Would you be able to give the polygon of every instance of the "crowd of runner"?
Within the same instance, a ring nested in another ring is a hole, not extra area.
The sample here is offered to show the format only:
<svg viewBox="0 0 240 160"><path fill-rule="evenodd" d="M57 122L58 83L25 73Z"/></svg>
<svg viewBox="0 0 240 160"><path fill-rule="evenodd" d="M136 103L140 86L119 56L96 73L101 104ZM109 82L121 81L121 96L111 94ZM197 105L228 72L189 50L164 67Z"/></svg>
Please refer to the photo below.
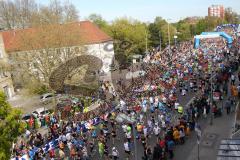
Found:
<svg viewBox="0 0 240 160"><path fill-rule="evenodd" d="M43 135L33 130L27 130L25 135L13 146L13 153L14 157L22 157L23 155L32 159L64 159L67 157L78 160L103 159L133 159L140 154L144 160L159 160L172 159L174 156L174 147L183 145L194 129L199 118L206 117L212 111L216 116L224 111L214 102L211 109L210 95L211 91L211 76L214 84L213 91L220 93L219 100L228 95L228 84L231 83L231 97L235 97L239 95L240 88L235 81L240 77L236 77L234 73L238 70L239 58L237 52L231 52L221 40L209 40L202 43L200 49L194 49L191 42L183 42L176 48L172 46L170 54L167 50L161 53L157 50L152 51L144 58L144 62L131 68L130 71L134 69L143 70L147 73L144 76L127 81L123 78L116 80L115 85L109 82L102 81L99 94L103 95L99 108L80 115L73 113L72 119L62 120L57 113L46 117L46 126L48 129L48 133ZM183 104L181 100L185 97L193 95L196 97L190 105ZM225 107L228 114L231 110L231 103L234 103L234 98L227 98ZM120 102L118 107L112 102ZM118 116L123 114L125 118Z"/></svg>

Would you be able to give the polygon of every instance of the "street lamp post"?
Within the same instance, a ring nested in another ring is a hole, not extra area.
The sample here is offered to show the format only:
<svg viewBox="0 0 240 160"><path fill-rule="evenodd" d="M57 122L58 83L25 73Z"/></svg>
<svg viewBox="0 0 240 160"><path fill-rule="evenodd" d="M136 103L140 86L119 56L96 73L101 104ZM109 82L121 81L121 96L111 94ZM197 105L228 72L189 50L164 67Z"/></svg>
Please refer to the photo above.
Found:
<svg viewBox="0 0 240 160"><path fill-rule="evenodd" d="M169 21L172 19L168 19L168 41L169 45L168 43L169 47L169 55L170 53L170 34Z"/></svg>
<svg viewBox="0 0 240 160"><path fill-rule="evenodd" d="M179 38L175 35L174 34L174 38L175 48L177 43L177 38Z"/></svg>
<svg viewBox="0 0 240 160"><path fill-rule="evenodd" d="M213 58L211 55L211 68L210 66L211 72L211 76L210 83L211 89L210 93L211 91L210 96L210 103L211 107L210 105L211 110L210 125L213 125L213 115L214 117L213 112ZM215 48L215 52L216 54L216 50Z"/></svg>
<svg viewBox="0 0 240 160"><path fill-rule="evenodd" d="M161 34L159 30L159 45L160 49L159 47L161 53Z"/></svg>
<svg viewBox="0 0 240 160"><path fill-rule="evenodd" d="M145 48L146 46L145 50L147 51L145 51L147 54L148 50L148 34L146 29L145 31Z"/></svg>
<svg viewBox="0 0 240 160"><path fill-rule="evenodd" d="M133 86L133 69L134 71L133 67L134 63L133 62L133 58L132 61L132 67L131 76L132 80L131 78L132 84Z"/></svg>
<svg viewBox="0 0 240 160"><path fill-rule="evenodd" d="M138 157L137 154L138 156L137 151L138 153L137 149L137 145L136 136L136 132L135 123L133 123L132 128L133 126L133 131L134 145L134 149L135 157L134 155L135 160L138 160Z"/></svg>
<svg viewBox="0 0 240 160"><path fill-rule="evenodd" d="M209 86L211 86L210 97L210 104L211 112L210 125L214 124L213 123L213 87L212 83L213 85L212 78L213 80L212 74L213 76L212 71L212 69L211 70L211 80L210 81L211 85ZM212 68L212 65L211 67Z"/></svg>
<svg viewBox="0 0 240 160"><path fill-rule="evenodd" d="M61 115L58 110L59 109L57 109L57 105L56 101L57 103L55 91L53 89L52 91L53 97L52 102L55 114L58 112L56 111L58 111L59 120L60 118L61 120ZM45 111L45 107L44 105L44 109Z"/></svg>

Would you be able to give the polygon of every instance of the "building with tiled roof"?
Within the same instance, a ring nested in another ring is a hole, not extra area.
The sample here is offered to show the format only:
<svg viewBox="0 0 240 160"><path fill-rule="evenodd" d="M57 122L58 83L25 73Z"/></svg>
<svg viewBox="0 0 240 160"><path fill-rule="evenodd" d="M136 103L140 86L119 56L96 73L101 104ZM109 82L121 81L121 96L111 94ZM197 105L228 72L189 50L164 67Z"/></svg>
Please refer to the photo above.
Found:
<svg viewBox="0 0 240 160"><path fill-rule="evenodd" d="M76 22L63 25L52 25L52 27L56 26L57 27L61 26L61 30L63 31L67 31L67 32L72 29L74 30L78 30L80 32L77 32L83 41L84 44L97 44L112 41L112 38L105 33L101 30L95 25L89 21L83 21L79 22ZM10 52L23 51L29 50L32 48L22 47L25 45L21 45L23 36L27 36L30 38L29 34L38 34L35 32L42 31L42 28L29 28L27 29L12 30L0 32L1 36L2 35L6 52ZM75 42L71 44L67 44L67 45L72 46L76 46L78 42ZM58 46L61 47L66 47L64 46ZM45 26L43 27L47 27L49 26ZM38 49L40 48L35 48Z"/></svg>
<svg viewBox="0 0 240 160"><path fill-rule="evenodd" d="M37 70L35 66L42 61L40 58L44 57L46 52L54 51L54 54L60 53L55 58L63 57L63 53L68 49L74 52L79 52L79 54L83 54L78 51L84 49L84 54L88 54L97 57L103 61L103 67L100 69L105 72L109 71L112 61L114 53L113 46L113 41L111 37L105 33L94 24L89 21L82 21L66 24L58 24L39 27L33 28L13 30L6 31L0 32L0 38L2 38L2 43L0 43L2 52L6 53L8 55L10 64L14 66L16 70L13 74L13 78L21 72L17 70L23 68L21 64L25 64L25 61L23 57L31 55L35 56L33 59L31 64L27 65L31 67L31 70L35 76L36 74L41 78L46 77L45 80L48 78L50 73L46 76L45 73L41 73ZM67 58L72 58L73 54L68 54L71 56Z"/></svg>

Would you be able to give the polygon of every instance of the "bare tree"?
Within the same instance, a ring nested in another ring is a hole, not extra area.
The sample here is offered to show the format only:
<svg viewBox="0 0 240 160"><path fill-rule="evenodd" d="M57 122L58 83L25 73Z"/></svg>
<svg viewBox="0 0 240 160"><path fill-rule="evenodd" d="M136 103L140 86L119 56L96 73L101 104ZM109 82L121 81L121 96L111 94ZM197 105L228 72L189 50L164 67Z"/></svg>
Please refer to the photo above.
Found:
<svg viewBox="0 0 240 160"><path fill-rule="evenodd" d="M24 28L29 27L30 24L30 20L32 15L35 11L37 7L35 6L37 6L34 0L17 0L13 1L11 0L7 0L5 1L0 1L0 20L2 27L3 28L7 29Z"/></svg>
<svg viewBox="0 0 240 160"><path fill-rule="evenodd" d="M61 23L61 22L63 18L63 8L60 1L58 0L51 0L50 4L48 5L50 6L43 6L41 7L39 12L40 16L40 19L42 19L42 22L46 24L50 24Z"/></svg>
<svg viewBox="0 0 240 160"><path fill-rule="evenodd" d="M40 24L62 24L70 22L78 21L78 13L74 5L67 1L65 3L61 3L61 1L57 0L52 0L48 6L41 6L39 9L39 10L38 14L33 16L33 19L32 19L35 24L39 23Z"/></svg>
<svg viewBox="0 0 240 160"><path fill-rule="evenodd" d="M68 1L66 1L63 6L64 12L64 22L71 22L78 21L79 19L78 12L75 6Z"/></svg>
<svg viewBox="0 0 240 160"><path fill-rule="evenodd" d="M16 8L13 2L8 0L6 1L0 1L0 24L2 28L7 29L12 29L17 25L16 18L17 13Z"/></svg>
<svg viewBox="0 0 240 160"><path fill-rule="evenodd" d="M59 0L51 0L49 5L40 5L35 2L35 0L2 0L4 1L0 1L0 28L8 29L23 28L48 24L61 24L76 21L78 21L78 14L77 10L73 4L72 4L68 1L63 2Z"/></svg>
<svg viewBox="0 0 240 160"><path fill-rule="evenodd" d="M19 27L17 28L26 28L30 26L31 26L31 18L33 14L37 11L37 3L36 5L35 0L15 0L14 5L15 3L15 7L17 11L17 15L16 16L18 24Z"/></svg>

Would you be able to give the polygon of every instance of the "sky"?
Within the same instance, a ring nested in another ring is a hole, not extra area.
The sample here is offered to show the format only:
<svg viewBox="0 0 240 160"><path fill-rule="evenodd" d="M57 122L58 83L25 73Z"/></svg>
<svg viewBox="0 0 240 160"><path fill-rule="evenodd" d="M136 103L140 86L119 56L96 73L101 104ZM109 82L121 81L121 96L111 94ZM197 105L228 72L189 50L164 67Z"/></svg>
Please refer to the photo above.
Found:
<svg viewBox="0 0 240 160"><path fill-rule="evenodd" d="M181 19L191 16L206 16L208 11L208 7L213 4L217 4L224 5L224 7L231 7L235 11L240 14L240 0L68 0L74 4L78 11L79 12L80 20L84 20L87 16L93 13L99 14L108 21L112 21L116 18L123 17L130 17L146 22L153 22L156 16L160 16L166 19L170 19L171 22L175 22ZM38 0L43 4L47 4L50 0ZM62 0L60 1L66 1Z"/></svg>

